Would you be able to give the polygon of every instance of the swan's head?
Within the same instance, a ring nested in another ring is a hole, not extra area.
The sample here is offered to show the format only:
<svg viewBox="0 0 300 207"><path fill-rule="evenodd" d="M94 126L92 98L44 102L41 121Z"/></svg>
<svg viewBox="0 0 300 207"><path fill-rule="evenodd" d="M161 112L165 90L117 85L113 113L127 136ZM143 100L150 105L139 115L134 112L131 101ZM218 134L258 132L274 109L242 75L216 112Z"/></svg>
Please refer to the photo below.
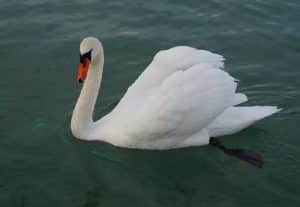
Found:
<svg viewBox="0 0 300 207"><path fill-rule="evenodd" d="M77 78L80 83L84 81L86 78L88 71L90 67L88 66L92 65L99 64L100 61L103 61L104 54L103 53L103 48L101 43L97 38L91 37L87 37L82 40L80 44L80 65L78 70L78 74Z"/></svg>

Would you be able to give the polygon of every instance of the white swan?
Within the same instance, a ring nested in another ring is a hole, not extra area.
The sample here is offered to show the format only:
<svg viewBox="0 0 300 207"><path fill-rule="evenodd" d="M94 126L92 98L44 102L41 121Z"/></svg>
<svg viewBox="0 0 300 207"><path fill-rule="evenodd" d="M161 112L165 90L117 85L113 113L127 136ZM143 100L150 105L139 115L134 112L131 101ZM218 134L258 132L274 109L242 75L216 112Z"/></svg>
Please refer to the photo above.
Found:
<svg viewBox="0 0 300 207"><path fill-rule="evenodd" d="M79 82L85 81L81 92L72 115L71 126L72 134L79 139L88 140L101 140L120 147L150 149L165 149L204 145L209 144L210 138L235 133L247 127L257 121L279 111L278 107L270 106L258 106L246 107L235 106L248 100L244 94L236 93L237 83L228 73L222 70L224 58L218 54L185 46L179 46L166 50L158 52L151 63L132 85L128 89L126 93L116 107L108 114L96 122L93 121L93 112L101 82L104 62L104 54L101 42L97 38L89 37L82 40L80 46L81 62L78 73Z"/></svg>

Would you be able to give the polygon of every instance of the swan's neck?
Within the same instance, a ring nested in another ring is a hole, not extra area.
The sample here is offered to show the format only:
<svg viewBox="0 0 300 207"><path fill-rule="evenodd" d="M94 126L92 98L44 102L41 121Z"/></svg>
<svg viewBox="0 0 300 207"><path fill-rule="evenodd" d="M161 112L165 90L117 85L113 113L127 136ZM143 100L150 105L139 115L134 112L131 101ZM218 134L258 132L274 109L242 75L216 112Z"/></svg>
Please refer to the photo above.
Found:
<svg viewBox="0 0 300 207"><path fill-rule="evenodd" d="M84 83L79 97L76 104L75 108L73 112L71 123L71 128L73 135L79 138L84 139L88 139L88 134L94 122L93 119L93 113L98 94L100 88L102 77L103 65L104 61L102 60L105 58L100 58L97 64L92 63L88 71L87 77Z"/></svg>

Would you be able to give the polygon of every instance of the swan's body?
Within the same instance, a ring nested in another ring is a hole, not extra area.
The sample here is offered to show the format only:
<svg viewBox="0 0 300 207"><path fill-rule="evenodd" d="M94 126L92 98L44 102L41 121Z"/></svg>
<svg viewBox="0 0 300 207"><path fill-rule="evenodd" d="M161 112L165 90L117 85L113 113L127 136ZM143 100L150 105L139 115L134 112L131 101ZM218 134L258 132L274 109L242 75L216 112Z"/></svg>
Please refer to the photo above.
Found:
<svg viewBox="0 0 300 207"><path fill-rule="evenodd" d="M217 54L206 51L184 46L176 47L157 53L151 63L139 77L128 89L126 93L116 107L108 114L98 121L93 122L93 112L101 82L104 60L104 55L101 43L95 38L85 38L80 45L80 51L82 55L91 52L90 63L87 70L87 76L77 103L74 110L71 123L71 129L74 136L84 140L101 140L121 147L151 149L165 149L204 145L209 143L210 137L228 135L239 131L259 120L279 111L278 107L268 106L261 106L245 107L235 106L248 100L244 94L236 93L237 82L228 73L222 70L224 58Z"/></svg>

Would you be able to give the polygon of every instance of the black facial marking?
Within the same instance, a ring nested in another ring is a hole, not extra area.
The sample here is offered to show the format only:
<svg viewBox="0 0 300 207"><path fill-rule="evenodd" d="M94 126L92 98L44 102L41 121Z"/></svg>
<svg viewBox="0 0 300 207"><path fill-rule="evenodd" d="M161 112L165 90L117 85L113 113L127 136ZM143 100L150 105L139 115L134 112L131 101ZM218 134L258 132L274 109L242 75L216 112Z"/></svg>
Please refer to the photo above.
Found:
<svg viewBox="0 0 300 207"><path fill-rule="evenodd" d="M86 53L82 54L80 54L80 63L83 63L85 58L86 58L90 61L91 61L91 57L92 49Z"/></svg>

